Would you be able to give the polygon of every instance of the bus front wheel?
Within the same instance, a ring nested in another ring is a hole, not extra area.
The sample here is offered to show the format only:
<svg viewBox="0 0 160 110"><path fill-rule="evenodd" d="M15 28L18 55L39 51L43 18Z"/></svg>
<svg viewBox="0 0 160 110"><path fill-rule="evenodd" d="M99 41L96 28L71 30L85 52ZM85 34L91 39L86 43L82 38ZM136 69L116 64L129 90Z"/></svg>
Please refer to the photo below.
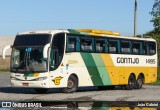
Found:
<svg viewBox="0 0 160 110"><path fill-rule="evenodd" d="M72 75L71 75L68 80L67 84L67 88L65 88L64 87L63 92L67 93L71 93L76 91L78 87L78 81L76 77Z"/></svg>
<svg viewBox="0 0 160 110"><path fill-rule="evenodd" d="M136 81L135 77L133 77L135 76L131 74L128 80L128 84L124 87L128 90L130 90L134 89Z"/></svg>

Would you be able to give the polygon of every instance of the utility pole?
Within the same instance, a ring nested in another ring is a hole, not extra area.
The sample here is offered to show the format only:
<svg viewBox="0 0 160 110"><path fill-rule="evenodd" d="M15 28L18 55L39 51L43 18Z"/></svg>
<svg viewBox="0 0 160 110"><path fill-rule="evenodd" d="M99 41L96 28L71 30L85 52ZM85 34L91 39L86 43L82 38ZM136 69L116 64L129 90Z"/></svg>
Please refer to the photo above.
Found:
<svg viewBox="0 0 160 110"><path fill-rule="evenodd" d="M134 12L134 36L136 36L137 32L137 0L135 0L135 4L134 9L135 7Z"/></svg>

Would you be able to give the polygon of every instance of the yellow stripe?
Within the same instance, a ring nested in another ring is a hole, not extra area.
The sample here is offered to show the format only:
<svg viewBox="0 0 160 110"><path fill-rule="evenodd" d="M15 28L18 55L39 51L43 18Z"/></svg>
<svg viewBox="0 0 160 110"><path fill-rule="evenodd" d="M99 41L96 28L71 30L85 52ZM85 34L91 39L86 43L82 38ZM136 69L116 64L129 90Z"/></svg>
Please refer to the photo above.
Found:
<svg viewBox="0 0 160 110"><path fill-rule="evenodd" d="M104 30L90 29L82 29L78 30L75 31L82 32L90 33L90 35L93 35L100 36L104 34L107 35L111 35L120 36L120 33L116 32L115 32Z"/></svg>
<svg viewBox="0 0 160 110"><path fill-rule="evenodd" d="M39 76L39 73L34 73L33 77L35 77Z"/></svg>
<svg viewBox="0 0 160 110"><path fill-rule="evenodd" d="M113 85L126 84L128 83L128 79L131 73L133 73L137 76L135 77L138 78L138 75L141 73L143 73L145 77L145 83L151 83L156 81L157 79L157 67L139 67L141 66L133 67L127 67L123 66L119 67L120 66L116 67L114 64L112 60L111 55L107 54L101 54L101 56L103 60L106 67L106 71L107 71L109 76L111 80Z"/></svg>
<svg viewBox="0 0 160 110"><path fill-rule="evenodd" d="M101 36L101 34L94 33L90 33L90 35L95 36Z"/></svg>

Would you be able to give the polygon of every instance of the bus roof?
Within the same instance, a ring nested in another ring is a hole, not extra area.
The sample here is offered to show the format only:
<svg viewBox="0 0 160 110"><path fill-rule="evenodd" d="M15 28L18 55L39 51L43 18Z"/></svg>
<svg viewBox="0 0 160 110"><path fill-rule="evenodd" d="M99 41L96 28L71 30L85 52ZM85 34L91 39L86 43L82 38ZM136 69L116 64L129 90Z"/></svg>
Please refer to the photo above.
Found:
<svg viewBox="0 0 160 110"><path fill-rule="evenodd" d="M142 38L130 36L121 36L120 33L116 32L103 30L89 29L80 29L76 30L72 29L68 29L69 33L78 34L87 35L91 35L97 37L108 37L119 38L128 39L145 40L150 41L154 41L156 40L151 37L145 37L147 38L144 37Z"/></svg>
<svg viewBox="0 0 160 110"><path fill-rule="evenodd" d="M91 35L97 37L109 37L118 38L129 39L140 40L155 41L153 38L149 37L150 38L144 38L143 36L143 38L127 36L120 36L120 33L116 32L103 30L91 29L77 29L79 30L73 29L60 29L54 30L55 29L51 30L38 30L30 31L19 33L16 35L29 34L43 34L41 33L46 34L50 34L63 33L61 32L74 34L87 35Z"/></svg>

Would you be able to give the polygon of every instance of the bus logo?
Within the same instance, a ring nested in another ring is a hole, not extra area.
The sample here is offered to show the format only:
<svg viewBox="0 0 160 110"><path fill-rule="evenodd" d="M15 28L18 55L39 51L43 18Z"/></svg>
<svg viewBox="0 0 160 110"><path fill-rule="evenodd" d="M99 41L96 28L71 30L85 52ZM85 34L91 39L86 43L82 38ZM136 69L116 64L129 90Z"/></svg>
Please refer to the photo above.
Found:
<svg viewBox="0 0 160 110"><path fill-rule="evenodd" d="M55 85L60 85L60 82L63 77L59 76L60 77L56 77L53 81Z"/></svg>

